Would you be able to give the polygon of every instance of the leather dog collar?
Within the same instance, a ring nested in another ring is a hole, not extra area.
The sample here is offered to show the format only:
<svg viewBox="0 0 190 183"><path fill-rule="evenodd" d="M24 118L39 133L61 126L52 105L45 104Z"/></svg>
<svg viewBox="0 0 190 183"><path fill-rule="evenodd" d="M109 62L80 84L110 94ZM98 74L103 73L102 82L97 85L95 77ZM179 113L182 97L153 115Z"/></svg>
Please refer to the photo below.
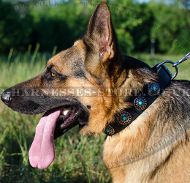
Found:
<svg viewBox="0 0 190 183"><path fill-rule="evenodd" d="M142 92L141 92L136 96L130 97L130 98L127 102L131 103L131 107L129 108L124 109L114 115L114 117L113 121L109 122L107 126L105 128L104 133L109 136L113 136L114 134L118 133L127 127L139 116L153 103L170 84L173 76L172 74L165 65L158 64L152 68L158 75L159 77L158 82L154 82L146 84L143 88Z"/></svg>

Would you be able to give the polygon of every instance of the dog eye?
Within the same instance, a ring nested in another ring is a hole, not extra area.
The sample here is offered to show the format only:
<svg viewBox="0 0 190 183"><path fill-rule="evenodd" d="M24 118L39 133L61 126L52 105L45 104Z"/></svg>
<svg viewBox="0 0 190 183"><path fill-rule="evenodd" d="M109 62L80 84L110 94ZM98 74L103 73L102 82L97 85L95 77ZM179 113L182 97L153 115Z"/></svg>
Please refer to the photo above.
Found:
<svg viewBox="0 0 190 183"><path fill-rule="evenodd" d="M52 70L45 70L47 71L43 74L43 78L48 81L51 81L55 79L57 75L55 74L57 73L50 71Z"/></svg>
<svg viewBox="0 0 190 183"><path fill-rule="evenodd" d="M51 77L55 77L57 75L55 73L51 72Z"/></svg>
<svg viewBox="0 0 190 183"><path fill-rule="evenodd" d="M43 76L44 79L48 81L51 81L56 79L63 80L64 80L68 77L64 75L57 72L54 68L50 67L49 66Z"/></svg>

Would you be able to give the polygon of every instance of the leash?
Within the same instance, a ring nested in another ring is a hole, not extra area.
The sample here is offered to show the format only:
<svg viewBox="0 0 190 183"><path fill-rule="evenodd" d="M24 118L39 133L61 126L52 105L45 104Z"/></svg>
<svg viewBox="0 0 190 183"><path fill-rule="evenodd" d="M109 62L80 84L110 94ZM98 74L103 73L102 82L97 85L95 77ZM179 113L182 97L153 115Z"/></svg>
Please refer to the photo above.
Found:
<svg viewBox="0 0 190 183"><path fill-rule="evenodd" d="M159 68L165 67L163 68L166 69L171 78L171 80L175 79L178 74L178 69L179 71L178 67L180 64L188 60L189 58L190 60L190 51L188 54L176 62L170 61L172 60L167 60L161 63L156 65L155 68L156 66L159 71ZM175 69L175 73L173 75L169 70L165 65L165 64L169 64L168 63L172 65L172 67L176 68Z"/></svg>
<svg viewBox="0 0 190 183"><path fill-rule="evenodd" d="M154 82L146 84L143 88L142 92L138 93L137 96L133 96L129 98L126 102L130 103L132 107L124 109L114 115L114 117L113 121L109 122L107 126L105 127L104 132L105 134L109 136L113 136L114 134L118 133L124 129L128 126L139 116L155 101L170 84L172 80L174 80L178 74L178 66L182 63L189 59L190 59L190 51L187 55L176 62L170 61L172 60L167 60L156 65L152 68L154 72L156 72L159 78L157 82ZM167 68L166 64L170 64L175 68L175 72L174 74Z"/></svg>

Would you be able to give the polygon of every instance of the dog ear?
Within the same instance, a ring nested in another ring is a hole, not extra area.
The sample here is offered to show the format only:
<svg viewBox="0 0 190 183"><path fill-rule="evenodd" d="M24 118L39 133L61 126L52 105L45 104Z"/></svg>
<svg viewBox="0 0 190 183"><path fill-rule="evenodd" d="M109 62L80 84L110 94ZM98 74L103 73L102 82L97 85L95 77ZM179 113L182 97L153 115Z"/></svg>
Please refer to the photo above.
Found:
<svg viewBox="0 0 190 183"><path fill-rule="evenodd" d="M109 8L106 3L107 2L102 2L102 3L98 5L95 11L90 20L87 31L86 36L87 40L99 54L100 60L104 62L105 61L112 59L114 57L116 48L116 38L112 23L111 18L111 16Z"/></svg>

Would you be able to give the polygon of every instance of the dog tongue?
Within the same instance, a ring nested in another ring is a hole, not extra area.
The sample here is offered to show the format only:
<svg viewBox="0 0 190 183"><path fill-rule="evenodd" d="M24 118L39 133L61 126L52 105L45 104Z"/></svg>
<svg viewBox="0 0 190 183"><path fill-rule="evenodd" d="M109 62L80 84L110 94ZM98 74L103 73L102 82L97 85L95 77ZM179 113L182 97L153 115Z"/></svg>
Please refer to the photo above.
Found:
<svg viewBox="0 0 190 183"><path fill-rule="evenodd" d="M54 132L56 124L56 122L60 114L60 111L56 111L42 117L39 122L36 128L36 131L35 136L33 142L29 151L29 159L31 166L36 168L43 169L47 168L52 162L53 161L55 156L54 139Z"/></svg>

